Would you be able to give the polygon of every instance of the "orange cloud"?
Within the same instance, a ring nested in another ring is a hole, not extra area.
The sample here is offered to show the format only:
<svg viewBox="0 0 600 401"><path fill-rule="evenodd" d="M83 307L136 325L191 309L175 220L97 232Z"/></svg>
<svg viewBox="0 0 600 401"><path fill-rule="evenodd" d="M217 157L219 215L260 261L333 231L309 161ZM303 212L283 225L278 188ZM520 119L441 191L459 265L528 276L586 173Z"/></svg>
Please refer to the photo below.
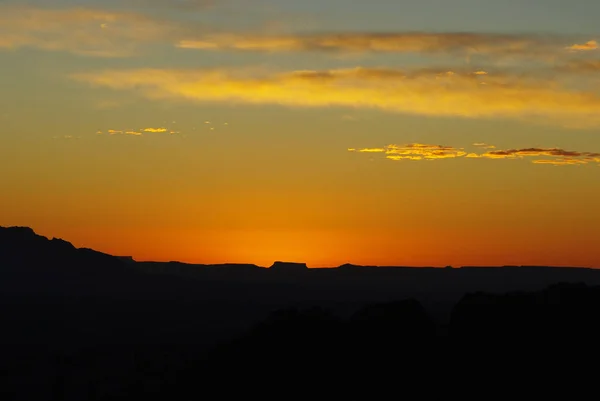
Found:
<svg viewBox="0 0 600 401"><path fill-rule="evenodd" d="M598 43L596 40L592 40L582 44L574 44L566 48L569 50L580 51L585 51L596 50L599 48Z"/></svg>
<svg viewBox="0 0 600 401"><path fill-rule="evenodd" d="M258 104L274 104L291 107L326 107L369 108L390 112L429 116L475 118L503 118L523 120L581 128L600 127L600 94L592 91L570 89L557 82L530 76L475 75L471 73L437 70L415 70L409 72L393 69L352 68L317 71L295 71L287 73L267 73L259 71L214 69L210 70L168 70L158 69L114 70L77 74L71 78L93 85L123 90L135 90L152 99L185 99L189 101Z"/></svg>
<svg viewBox="0 0 600 401"><path fill-rule="evenodd" d="M141 44L162 42L174 32L174 27L168 23L155 20L136 13L106 11L97 9L87 8L52 9L13 5L0 5L0 49L15 49L25 47L54 51L64 51L80 55L99 57L124 57L137 53Z"/></svg>

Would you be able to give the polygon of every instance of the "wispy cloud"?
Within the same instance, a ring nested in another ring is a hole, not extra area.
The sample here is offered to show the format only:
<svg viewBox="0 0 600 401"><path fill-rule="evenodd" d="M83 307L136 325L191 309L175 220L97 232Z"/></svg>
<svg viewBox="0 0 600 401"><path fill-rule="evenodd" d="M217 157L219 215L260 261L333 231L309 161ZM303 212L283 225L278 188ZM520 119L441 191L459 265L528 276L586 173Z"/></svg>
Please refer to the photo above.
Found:
<svg viewBox="0 0 600 401"><path fill-rule="evenodd" d="M207 70L167 70L159 69L113 70L76 74L72 78L92 85L124 90L135 90L152 99L184 99L192 101L282 105L292 107L324 107L373 108L389 112L431 116L471 118L504 118L533 121L579 128L600 127L600 94L592 91L571 89L557 82L535 76L480 74L474 72L448 71L433 69L406 71L390 69L352 68L315 71L295 71L287 73L266 73L253 71Z"/></svg>
<svg viewBox="0 0 600 401"><path fill-rule="evenodd" d="M0 2L0 48L12 48L31 47L45 50L66 51L81 55L101 57L123 57L138 53L143 44L167 44L185 49L278 52L297 52L388 53L451 54L463 56L518 57L552 58L558 55L599 49L596 39L560 35L506 34L478 32L337 32L285 34L268 34L220 32L183 21L168 13L169 10L194 10L205 9L216 4L214 0L108 0L95 2L73 0L61 6L52 6L45 2L43 7ZM153 19L150 15L161 16Z"/></svg>
<svg viewBox="0 0 600 401"><path fill-rule="evenodd" d="M387 159L398 161L407 160L419 161L424 160L449 159L459 158L472 159L517 159L532 158L532 163L537 164L543 164L559 166L572 165L581 165L591 163L600 163L600 153L594 152L589 152L571 151L558 148L530 148L490 151L482 154L472 152L468 153L462 148L458 148L449 146L421 144L396 145L390 145L380 148L349 148L348 151L359 153L383 153ZM486 145L487 148L496 148L491 145ZM474 146L481 145L486 144L474 144ZM547 159L547 157L553 157L553 159Z"/></svg>
<svg viewBox="0 0 600 401"><path fill-rule="evenodd" d="M157 43L172 39L174 28L170 23L153 19L140 14L88 8L39 8L22 5L0 4L0 49L13 49L28 47L54 51L64 51L80 55L99 57L123 57L138 53L141 44Z"/></svg>
<svg viewBox="0 0 600 401"><path fill-rule="evenodd" d="M132 130L120 130L110 129L106 132L110 135L126 135L137 136L141 136L144 134L143 133L138 131Z"/></svg>
<svg viewBox="0 0 600 401"><path fill-rule="evenodd" d="M583 44L573 44L570 37L539 35L526 35L450 32L446 33L414 32L365 33L342 32L336 33L291 34L283 35L262 35L243 33L223 33L206 35L196 38L191 38L179 41L177 46L181 48L205 50L230 50L280 52L317 51L407 53L460 53L466 55L527 56L553 55L566 52L564 50L590 50L597 46L596 41L591 40Z"/></svg>
<svg viewBox="0 0 600 401"><path fill-rule="evenodd" d="M590 162L589 160L573 159L561 159L549 160L543 159L541 160L534 160L533 163L536 164L545 164L557 166L576 165L588 164Z"/></svg>
<svg viewBox="0 0 600 401"><path fill-rule="evenodd" d="M163 133L168 131L168 129L166 128L146 128L142 131L152 133Z"/></svg>

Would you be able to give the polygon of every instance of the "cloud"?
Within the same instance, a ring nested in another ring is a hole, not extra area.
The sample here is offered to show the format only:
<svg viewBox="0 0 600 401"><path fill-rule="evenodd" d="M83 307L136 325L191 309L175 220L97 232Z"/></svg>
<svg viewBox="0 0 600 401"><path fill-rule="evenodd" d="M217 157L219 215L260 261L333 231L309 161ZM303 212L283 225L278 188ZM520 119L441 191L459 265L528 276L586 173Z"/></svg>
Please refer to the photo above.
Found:
<svg viewBox="0 0 600 401"><path fill-rule="evenodd" d="M16 49L26 47L52 51L63 51L85 56L102 57L126 57L137 53L141 45L166 41L174 32L174 27L169 23L157 20L135 13L110 11L88 8L73 8L63 9L39 8L28 6L0 5L0 49Z"/></svg>
<svg viewBox="0 0 600 401"><path fill-rule="evenodd" d="M418 144L397 145L390 145L380 148L366 148L362 149L350 148L347 151L359 153L384 153L386 158L394 161L409 160L418 161L425 160L448 159L460 158L471 159L522 159L527 157L534 158L531 163L560 166L573 165L582 165L590 163L598 163L600 166L600 153L571 151L557 148L528 148L492 151L481 154L465 152L463 148L457 148L449 146ZM546 159L546 157L555 157L552 159ZM536 159L539 157L544 157L544 159ZM493 145L485 145L489 147Z"/></svg>
<svg viewBox="0 0 600 401"><path fill-rule="evenodd" d="M132 130L118 130L111 129L107 130L107 132L109 135L126 135L137 136L141 136L143 135L142 132L140 132Z"/></svg>
<svg viewBox="0 0 600 401"><path fill-rule="evenodd" d="M100 2L80 1L68 1L72 8L50 8L47 2L42 2L45 7L0 2L0 48L13 48L30 47L47 50L66 51L76 54L99 57L123 57L138 53L143 44L167 44L186 49L255 51L268 52L300 52L311 51L353 53L399 53L450 54L513 57L551 57L558 54L598 49L598 41L577 37L582 42L574 44L573 37L562 36L455 32L350 32L294 34L263 34L208 31L194 23L166 17L171 10L190 12L211 7L217 2L213 0L107 0ZM93 8L92 4L101 4L107 9ZM123 11L128 10L144 10L146 15L133 11ZM154 19L148 15L161 15Z"/></svg>
<svg viewBox="0 0 600 401"><path fill-rule="evenodd" d="M487 152L479 157L496 158L521 158L526 157L551 156L569 158L593 158L600 157L600 153L584 152L569 151L557 148L527 148L523 149L518 149L502 150Z"/></svg>
<svg viewBox="0 0 600 401"><path fill-rule="evenodd" d="M453 158L461 157L467 154L461 149L445 146L421 144L415 143L416 144L398 145L389 145L383 148L371 148L357 149L351 148L347 151L362 153L385 153L387 159L394 160L429 160Z"/></svg>
<svg viewBox="0 0 600 401"><path fill-rule="evenodd" d="M555 124L576 128L600 128L600 94L582 89L574 90L542 77L518 75L478 75L471 72L457 72L440 69L421 69L408 71L378 68L352 68L315 71L295 71L287 73L271 73L262 71L214 69L210 70L157 69L113 70L76 74L71 78L96 86L124 90L134 90L151 99L182 99L190 101L278 105L293 107L333 107L377 109L388 112L428 116L471 118L503 118Z"/></svg>
<svg viewBox="0 0 600 401"><path fill-rule="evenodd" d="M547 160L543 159L541 160L536 160L532 162L535 164L548 164L556 166L573 165L578 165L590 163L589 162L588 160L570 159Z"/></svg>
<svg viewBox="0 0 600 401"><path fill-rule="evenodd" d="M450 53L460 53L468 55L476 55L517 56L552 55L563 52L567 49L588 49L594 46L595 41L590 41L583 45L569 45L570 38L559 36L477 33L449 32L445 33L429 32L352 33L343 32L337 33L271 35L262 35L243 33L217 33L179 41L177 46L181 48L205 50L228 50L278 52L323 51L352 52L364 53L369 52L394 53L425 53L429 54Z"/></svg>
<svg viewBox="0 0 600 401"><path fill-rule="evenodd" d="M138 136L142 136L146 133L159 133L178 134L181 132L161 127L159 128L155 128L149 127L151 128L147 128L136 130L131 129L129 130L122 130L110 129L106 131L107 134L112 135L125 135ZM102 131L98 131L97 134L102 134Z"/></svg>
<svg viewBox="0 0 600 401"><path fill-rule="evenodd" d="M599 48L598 43L596 40L592 40L582 44L574 44L566 48L569 50L578 51L585 51L596 50Z"/></svg>
<svg viewBox="0 0 600 401"><path fill-rule="evenodd" d="M350 148L349 151L355 151L361 153L381 153L386 152L386 149L384 148L372 148L356 149Z"/></svg>

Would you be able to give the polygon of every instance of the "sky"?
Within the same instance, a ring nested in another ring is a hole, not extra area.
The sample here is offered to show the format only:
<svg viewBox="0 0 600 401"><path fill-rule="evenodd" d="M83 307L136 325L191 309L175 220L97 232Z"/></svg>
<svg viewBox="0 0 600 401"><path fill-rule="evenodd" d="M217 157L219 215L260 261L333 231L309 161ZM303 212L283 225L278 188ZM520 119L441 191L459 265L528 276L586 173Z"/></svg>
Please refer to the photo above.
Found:
<svg viewBox="0 0 600 401"><path fill-rule="evenodd" d="M202 263L254 263L267 267L276 260L306 262L311 268L347 264L408 266L539 265L600 267L600 31L597 27L598 0L372 0L364 3L345 0L0 0L0 226L28 226L44 236L64 238L77 246L144 260Z"/></svg>

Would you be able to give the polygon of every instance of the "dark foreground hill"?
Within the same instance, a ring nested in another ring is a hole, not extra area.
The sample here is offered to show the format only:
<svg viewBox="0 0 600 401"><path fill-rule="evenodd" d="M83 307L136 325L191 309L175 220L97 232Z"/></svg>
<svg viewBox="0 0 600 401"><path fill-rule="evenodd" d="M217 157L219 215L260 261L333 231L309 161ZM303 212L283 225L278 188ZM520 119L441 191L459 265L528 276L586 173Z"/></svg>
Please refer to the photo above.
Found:
<svg viewBox="0 0 600 401"><path fill-rule="evenodd" d="M293 399L384 399L385 389L412 399L454 395L495 398L520 383L533 389L533 375L560 371L564 382L569 372L595 361L600 325L600 272L592 269L528 267L440 269L385 268L345 265L335 269L313 270L299 263L276 262L271 270L252 265L197 266L178 263L143 263L74 247L66 241L43 238L27 228L0 228L0 400L173 400L246 398ZM528 398L585 399L582 384L565 392L547 382Z"/></svg>

